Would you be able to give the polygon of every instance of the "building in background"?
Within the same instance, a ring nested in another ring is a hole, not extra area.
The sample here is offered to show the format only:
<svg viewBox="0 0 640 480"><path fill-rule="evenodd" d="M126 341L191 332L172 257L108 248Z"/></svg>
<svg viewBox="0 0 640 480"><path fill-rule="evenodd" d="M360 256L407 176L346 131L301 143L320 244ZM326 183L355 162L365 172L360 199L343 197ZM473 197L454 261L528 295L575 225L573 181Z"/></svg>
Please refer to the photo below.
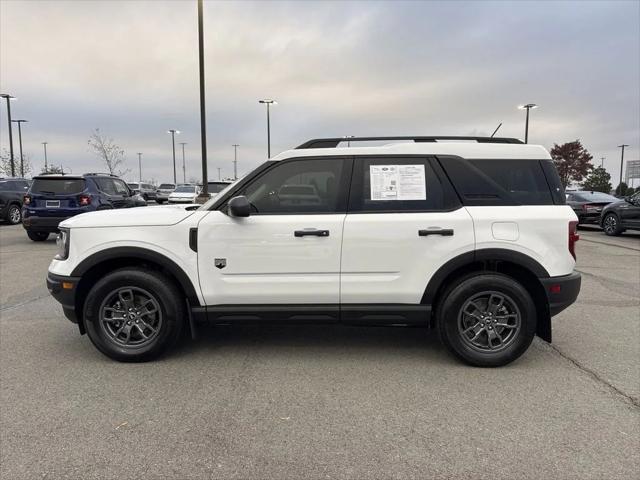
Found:
<svg viewBox="0 0 640 480"><path fill-rule="evenodd" d="M625 181L626 184L631 187L636 187L634 180L640 180L640 160L631 160L626 162Z"/></svg>

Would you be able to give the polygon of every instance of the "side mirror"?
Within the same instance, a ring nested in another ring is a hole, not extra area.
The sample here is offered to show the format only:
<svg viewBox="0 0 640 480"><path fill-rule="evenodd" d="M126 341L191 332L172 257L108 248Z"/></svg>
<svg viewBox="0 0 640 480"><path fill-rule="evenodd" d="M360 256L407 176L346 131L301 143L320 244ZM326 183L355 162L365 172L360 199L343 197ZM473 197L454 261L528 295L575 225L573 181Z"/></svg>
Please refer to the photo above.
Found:
<svg viewBox="0 0 640 480"><path fill-rule="evenodd" d="M251 212L251 204L245 196L238 196L229 200L228 205L228 211L231 216L236 217L249 217Z"/></svg>

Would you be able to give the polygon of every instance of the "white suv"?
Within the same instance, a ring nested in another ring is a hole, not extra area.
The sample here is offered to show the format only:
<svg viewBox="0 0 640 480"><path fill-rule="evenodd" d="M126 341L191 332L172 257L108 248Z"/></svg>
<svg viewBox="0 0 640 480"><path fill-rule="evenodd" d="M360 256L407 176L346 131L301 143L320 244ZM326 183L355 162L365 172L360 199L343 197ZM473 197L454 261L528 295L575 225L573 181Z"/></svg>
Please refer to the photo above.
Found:
<svg viewBox="0 0 640 480"><path fill-rule="evenodd" d="M50 265L47 281L50 292L63 306L65 314L106 355L120 361L150 360L169 348L187 326L193 332L199 319L221 324L276 321L291 324L314 322L356 325L436 327L447 349L470 365L499 366L517 359L529 346L535 334L551 342L551 317L574 302L580 289L580 275L574 271L577 217L568 205L553 163L544 147L524 144L517 139L473 137L369 137L348 139L352 148L339 147L343 139L315 139L271 159L200 207L164 207L98 212L76 216L60 224L59 253ZM383 146L352 147L355 142L374 140L394 141Z"/></svg>

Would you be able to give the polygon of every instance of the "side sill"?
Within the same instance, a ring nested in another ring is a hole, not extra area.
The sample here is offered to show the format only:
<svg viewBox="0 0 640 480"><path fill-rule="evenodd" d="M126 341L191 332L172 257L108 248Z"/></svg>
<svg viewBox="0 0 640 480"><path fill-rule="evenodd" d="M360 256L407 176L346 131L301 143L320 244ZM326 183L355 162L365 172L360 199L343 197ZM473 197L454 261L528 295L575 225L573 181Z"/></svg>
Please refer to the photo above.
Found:
<svg viewBox="0 0 640 480"><path fill-rule="evenodd" d="M266 305L219 305L203 307L193 307L191 310L194 321L207 321L219 324L254 324L258 323L283 324L293 325L298 324L337 324L369 326L428 326L431 314L431 307L427 305L401 304L301 304L290 305L280 304L268 304Z"/></svg>

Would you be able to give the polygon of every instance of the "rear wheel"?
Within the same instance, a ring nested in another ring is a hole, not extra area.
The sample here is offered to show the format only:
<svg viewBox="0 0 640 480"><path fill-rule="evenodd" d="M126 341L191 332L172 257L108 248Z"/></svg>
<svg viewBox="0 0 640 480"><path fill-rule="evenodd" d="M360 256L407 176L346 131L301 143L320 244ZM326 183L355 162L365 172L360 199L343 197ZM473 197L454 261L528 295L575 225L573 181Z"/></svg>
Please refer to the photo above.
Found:
<svg viewBox="0 0 640 480"><path fill-rule="evenodd" d="M33 241L39 242L41 241L45 241L49 238L49 233L47 232L40 232L27 230L27 234L29 238Z"/></svg>
<svg viewBox="0 0 640 480"><path fill-rule="evenodd" d="M164 200L162 199L156 199L155 201L157 202L155 203L162 204L164 203Z"/></svg>
<svg viewBox="0 0 640 480"><path fill-rule="evenodd" d="M115 360L126 362L139 362L154 359L172 346L179 337L186 314L183 296L171 280L160 273L150 270L135 268L125 268L108 274L96 283L87 295L84 312L86 330L92 342L102 353Z"/></svg>
<svg viewBox="0 0 640 480"><path fill-rule="evenodd" d="M519 357L526 351L533 339L536 329L536 309L531 297L525 288L514 279L498 273L484 273L463 279L448 291L438 307L437 320L440 337L446 347L457 357L474 366L491 367L506 365Z"/></svg>
<svg viewBox="0 0 640 480"><path fill-rule="evenodd" d="M14 205L10 205L8 210L6 219L9 223L13 225L18 224L20 223L22 218L20 206L18 205L12 204Z"/></svg>
<svg viewBox="0 0 640 480"><path fill-rule="evenodd" d="M620 225L619 219L618 219L617 215L613 213L608 213L604 218L602 223L603 229L606 235L612 236L616 236L621 234L623 230Z"/></svg>

